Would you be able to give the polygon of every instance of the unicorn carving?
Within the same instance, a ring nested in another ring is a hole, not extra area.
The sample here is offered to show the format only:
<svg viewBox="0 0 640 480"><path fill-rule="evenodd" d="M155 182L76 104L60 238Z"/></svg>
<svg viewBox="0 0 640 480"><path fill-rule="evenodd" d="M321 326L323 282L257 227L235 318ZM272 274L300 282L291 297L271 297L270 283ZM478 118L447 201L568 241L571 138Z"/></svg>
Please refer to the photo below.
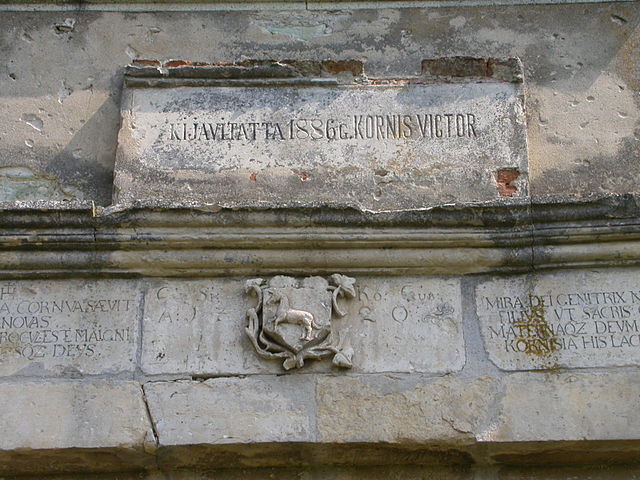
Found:
<svg viewBox="0 0 640 480"><path fill-rule="evenodd" d="M322 327L315 322L314 314L302 310L290 309L289 300L287 296L282 294L277 294L274 298L274 303L278 302L274 323L275 329L281 323L286 323L303 326L304 330L301 340L308 341L312 340L314 338L313 329L319 329Z"/></svg>

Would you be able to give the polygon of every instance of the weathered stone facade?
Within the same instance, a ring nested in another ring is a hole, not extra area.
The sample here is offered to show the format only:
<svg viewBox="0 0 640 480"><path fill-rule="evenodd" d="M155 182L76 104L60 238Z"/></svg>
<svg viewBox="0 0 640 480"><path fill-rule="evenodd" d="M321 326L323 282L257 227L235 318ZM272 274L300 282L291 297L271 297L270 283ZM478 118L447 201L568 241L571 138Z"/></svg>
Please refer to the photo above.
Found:
<svg viewBox="0 0 640 480"><path fill-rule="evenodd" d="M513 2L309 2L81 3L4 2L0 6L0 224L0 475L7 478L72 480L241 479L626 479L639 477L640 445L640 190L640 12L637 1L517 5Z"/></svg>

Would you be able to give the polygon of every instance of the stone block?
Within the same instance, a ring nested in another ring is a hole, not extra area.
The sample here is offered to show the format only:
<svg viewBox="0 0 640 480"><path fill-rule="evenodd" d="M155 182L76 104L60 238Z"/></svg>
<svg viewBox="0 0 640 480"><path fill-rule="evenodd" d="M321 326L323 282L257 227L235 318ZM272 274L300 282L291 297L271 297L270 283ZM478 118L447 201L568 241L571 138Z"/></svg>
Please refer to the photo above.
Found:
<svg viewBox="0 0 640 480"><path fill-rule="evenodd" d="M640 375L636 372L617 372L595 373L564 372L560 373L518 373L507 376L503 381L504 392L490 427L478 436L479 441L501 443L537 442L610 441L637 440L640 436L640 419L636 413L640 391ZM639 451L636 444L636 459ZM584 450L591 448L585 445Z"/></svg>
<svg viewBox="0 0 640 480"><path fill-rule="evenodd" d="M410 445L451 452L452 456L444 461L451 463L464 463L464 455L510 465L536 465L581 464L604 462L613 455L622 463L637 461L640 456L640 424L635 414L640 387L640 376L635 372L588 373L584 372L540 373L512 373L503 377L453 378L430 378L413 375L322 376L317 379L317 416L318 442L354 445L382 442L386 445L404 448Z"/></svg>
<svg viewBox="0 0 640 480"><path fill-rule="evenodd" d="M462 449L474 439L472 429L482 421L493 387L491 379L483 379L470 383L430 378L418 383L405 374L402 379L382 375L342 376L290 374L283 376L252 376L244 378L217 378L199 382L192 381L150 382L144 388L159 439L158 462L164 468L224 468L282 466L412 464L429 465L469 464L471 456Z"/></svg>
<svg viewBox="0 0 640 480"><path fill-rule="evenodd" d="M357 277L356 282L356 297L340 301L345 314L342 318L334 316L331 325L336 345L340 341L354 349L352 371L360 373L389 372L418 372L447 373L462 370L465 360L459 280L428 277ZM213 375L281 373L282 360L266 360L259 357L246 334L247 311L257 301L244 293L244 282L236 279L182 280L149 280L143 322L142 369L149 374L172 374ZM304 369L314 371L330 371L331 361L306 362ZM299 304L294 308L305 309L307 305Z"/></svg>
<svg viewBox="0 0 640 480"><path fill-rule="evenodd" d="M152 465L155 440L145 405L141 387L137 382L121 381L98 381L94 382L58 380L53 382L0 383L0 402L3 406L0 417L0 474L71 471L113 471L146 468Z"/></svg>
<svg viewBox="0 0 640 480"><path fill-rule="evenodd" d="M262 361L253 351L245 332L246 322L246 311L252 300L245 296L242 281L236 279L178 280L149 280L143 318L142 370L149 374L237 374L277 372L281 370L278 364Z"/></svg>
<svg viewBox="0 0 640 480"><path fill-rule="evenodd" d="M374 443L438 445L442 448L475 444L476 432L483 428L499 384L495 379L484 377L469 381L447 377L443 378L432 378L401 376L377 375L353 377L320 377L317 385L318 415L317 420L319 441L331 443L368 442Z"/></svg>
<svg viewBox="0 0 640 480"><path fill-rule="evenodd" d="M158 435L159 447L166 447L203 444L210 445L265 443L310 442L314 440L314 382L310 375L278 377L216 378L200 382L188 381L160 382L148 382L144 387L151 415Z"/></svg>
<svg viewBox="0 0 640 480"><path fill-rule="evenodd" d="M138 280L5 280L0 283L0 376L20 375L25 376L45 376L65 374L106 374L134 370L137 350L137 316L142 295Z"/></svg>
<svg viewBox="0 0 640 480"><path fill-rule="evenodd" d="M462 326L462 314L460 284L459 279L430 277L388 277L368 278L364 277L360 283L356 300L347 304L348 311L340 328L348 331L354 350L354 372L372 373L377 372L414 372L449 373L461 370L465 364L465 353Z"/></svg>
<svg viewBox="0 0 640 480"><path fill-rule="evenodd" d="M589 367L640 366L640 285L637 269L608 269L606 270L570 271L495 278L480 282L476 289L476 308L486 349L491 360L502 370L515 370Z"/></svg>
<svg viewBox="0 0 640 480"><path fill-rule="evenodd" d="M439 77L375 78L359 75L362 66L345 62L297 62L301 65L268 64L212 66L208 65L140 66L130 69L122 109L122 120L114 178L115 186L114 203L173 204L213 204L221 206L304 206L329 204L377 211L419 208L453 202L487 201L502 196L527 196L527 148L521 66L518 61L453 58L434 67ZM515 173L507 193L499 188L499 174L506 169ZM501 66L495 79L490 67L494 64Z"/></svg>

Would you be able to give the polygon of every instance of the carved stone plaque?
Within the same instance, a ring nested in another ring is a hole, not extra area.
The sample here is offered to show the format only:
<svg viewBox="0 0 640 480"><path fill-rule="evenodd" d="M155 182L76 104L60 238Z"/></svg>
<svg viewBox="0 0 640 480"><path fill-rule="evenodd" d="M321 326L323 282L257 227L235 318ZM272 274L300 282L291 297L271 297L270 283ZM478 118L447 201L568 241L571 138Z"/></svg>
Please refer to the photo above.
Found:
<svg viewBox="0 0 640 480"><path fill-rule="evenodd" d="M317 288L314 280L295 279L295 284L288 285L285 276L270 284L270 279L252 283L259 289L272 289L265 295L267 323L275 318L280 302L270 294L286 293L290 308L312 313L317 323L308 332L300 323L279 322L287 343L302 346L312 342L302 337L325 340L330 311L334 311L330 323L331 334L322 348L327 347L327 361L317 361L305 358L304 371L329 371L346 366L342 360L350 360L353 373L402 372L448 373L460 370L465 365L465 357L459 280L417 277L358 277L355 283L355 297L337 295L339 315L332 303L332 293L321 286ZM252 340L254 329L245 330L249 324L247 312L257 305L258 297L246 291L248 279L210 279L194 280L159 279L148 281L144 307L141 362L143 371L148 374L175 374L208 375L282 373L284 358L265 359L258 355ZM333 346L344 354L345 359L334 354Z"/></svg>
<svg viewBox="0 0 640 480"><path fill-rule="evenodd" d="M325 277L266 277L262 283L252 278L171 279L3 280L0 284L0 376L64 376L80 374L94 375L133 371L137 367L151 375L217 375L282 373L284 360L292 359L287 366L297 367L300 359L304 360L304 371L323 372L351 367L353 373L406 372L448 373L460 370L465 363L459 279L430 277L381 277L357 276L356 281L343 275ZM258 298L247 283L261 290L263 311L255 311L266 330L278 334L267 338L289 351L302 353L265 359L261 354L275 352L258 339L261 331L248 313L257 307ZM294 309L291 318L281 315ZM306 323L307 313L314 317Z"/></svg>
<svg viewBox="0 0 640 480"><path fill-rule="evenodd" d="M333 274L328 281L321 277L309 277L299 282L294 277L277 276L266 282L262 279L248 280L245 285L246 292L254 294L257 299L257 304L247 310L248 325L246 331L257 353L265 359L284 359L283 367L287 369L303 367L305 359L320 359L332 355L334 367L352 368L353 348L340 341L340 332L332 331L331 320L334 314L341 316L345 315L338 305L338 297L354 298L356 294L355 279L339 274Z"/></svg>
<svg viewBox="0 0 640 480"><path fill-rule="evenodd" d="M527 195L527 153L522 80L519 62L457 59L444 64L425 62L422 76L398 79L371 79L358 70L331 75L323 71L310 76L298 66L275 64L252 75L256 67L226 67L229 78L221 78L221 67L141 68L130 70L122 108L122 123L115 175L115 203L204 203L225 206L307 206L320 204L346 205L371 210L418 208L442 203L492 200L500 196ZM255 78L260 73L271 77Z"/></svg>
<svg viewBox="0 0 640 480"><path fill-rule="evenodd" d="M5 280L0 283L0 376L17 375L99 374L132 371L135 367L138 328L136 322L142 295L138 281L122 280L83 281L77 280Z"/></svg>
<svg viewBox="0 0 640 480"><path fill-rule="evenodd" d="M599 271L572 271L494 279L480 283L476 289L476 307L486 348L490 359L500 368L507 370L550 369L565 367L598 367L640 365L640 284L637 270L603 270Z"/></svg>

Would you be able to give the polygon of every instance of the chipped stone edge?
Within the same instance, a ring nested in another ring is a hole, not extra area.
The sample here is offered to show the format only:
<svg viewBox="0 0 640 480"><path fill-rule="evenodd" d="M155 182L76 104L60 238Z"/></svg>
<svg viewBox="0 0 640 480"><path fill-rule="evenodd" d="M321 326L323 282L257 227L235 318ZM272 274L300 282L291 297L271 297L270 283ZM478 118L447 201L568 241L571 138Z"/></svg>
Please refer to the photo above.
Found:
<svg viewBox="0 0 640 480"><path fill-rule="evenodd" d="M365 62L356 59L315 61L311 60L249 60L233 63L226 62L210 63L186 60L163 60L141 59L135 60L125 68L124 84L129 88L164 88L184 86L200 87L207 86L295 86L308 85L329 86L341 84L350 84L364 86L411 84L427 84L485 82L503 82L521 84L524 80L522 62L517 57L494 58L484 58L458 56L427 59L421 61L421 72L420 76L384 78L370 77L365 74Z"/></svg>

